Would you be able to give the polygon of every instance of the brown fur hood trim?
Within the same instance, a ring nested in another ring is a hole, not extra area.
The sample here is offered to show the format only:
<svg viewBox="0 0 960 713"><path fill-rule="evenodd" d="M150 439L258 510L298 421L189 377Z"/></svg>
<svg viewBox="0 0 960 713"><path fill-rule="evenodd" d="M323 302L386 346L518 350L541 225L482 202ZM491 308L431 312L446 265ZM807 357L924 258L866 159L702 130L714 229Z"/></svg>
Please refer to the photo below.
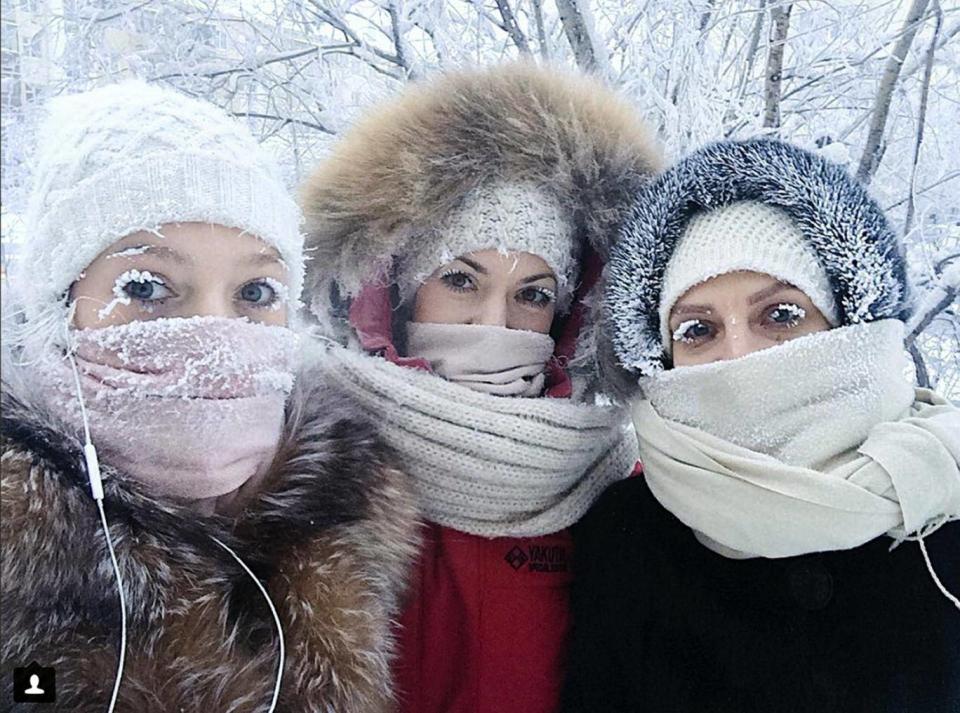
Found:
<svg viewBox="0 0 960 713"><path fill-rule="evenodd" d="M271 698L277 665L277 641L271 614L253 582L211 537L219 538L237 552L265 584L282 620L287 653L279 709L285 711L386 711L392 708L389 668L393 645L390 629L417 545L414 505L406 477L392 466L393 458L369 422L327 388L320 374L305 374L290 401L284 441L261 492L237 520L201 516L147 495L137 484L105 466L105 508L124 581L128 618L128 649L117 710L142 712L203 711L262 712ZM57 668L57 710L105 711L115 675L119 634L118 595L94 501L90 497L79 440L6 380L2 386L2 571L0 597L3 612L2 675L9 682L12 668L34 661ZM0 694L1 710L19 711L7 685Z"/></svg>
<svg viewBox="0 0 960 713"><path fill-rule="evenodd" d="M581 235L604 260L616 225L631 196L661 164L660 150L632 107L596 79L523 61L487 69L455 72L407 88L399 97L372 111L348 132L301 189L311 261L308 266L306 302L318 317L325 311L332 282L349 295L355 295L360 285L389 264L391 256L402 255L409 240L423 238L424 231L455 207L470 190L494 178L530 181L554 193L562 205L571 207Z"/></svg>

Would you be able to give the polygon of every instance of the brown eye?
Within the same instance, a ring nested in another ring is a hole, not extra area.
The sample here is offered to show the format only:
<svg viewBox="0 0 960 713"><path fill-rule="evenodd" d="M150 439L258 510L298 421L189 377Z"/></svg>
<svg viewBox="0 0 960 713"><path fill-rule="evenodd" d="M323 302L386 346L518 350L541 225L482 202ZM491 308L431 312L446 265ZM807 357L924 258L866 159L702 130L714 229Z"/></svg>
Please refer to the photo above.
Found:
<svg viewBox="0 0 960 713"><path fill-rule="evenodd" d="M768 310L767 315L768 321L778 328L792 328L798 325L806 316L806 311L801 307L793 303L780 303Z"/></svg>
<svg viewBox="0 0 960 713"><path fill-rule="evenodd" d="M714 332L712 325L698 319L692 319L681 322L674 330L672 335L673 341L688 344L695 344L713 336Z"/></svg>
<svg viewBox="0 0 960 713"><path fill-rule="evenodd" d="M550 289L543 287L526 287L517 294L518 301L539 308L545 308L554 302L556 298L555 293Z"/></svg>

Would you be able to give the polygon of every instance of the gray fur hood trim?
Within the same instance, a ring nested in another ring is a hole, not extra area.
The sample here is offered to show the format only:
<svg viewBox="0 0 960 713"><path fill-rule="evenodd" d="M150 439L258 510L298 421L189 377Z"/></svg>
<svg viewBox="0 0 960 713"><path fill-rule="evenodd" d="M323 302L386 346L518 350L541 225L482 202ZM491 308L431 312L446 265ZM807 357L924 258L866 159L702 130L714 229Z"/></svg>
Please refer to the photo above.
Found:
<svg viewBox="0 0 960 713"><path fill-rule="evenodd" d="M881 210L864 187L839 166L805 150L777 140L755 139L710 144L680 161L637 194L608 262L604 300L604 332L619 365L635 378L664 368L658 309L662 281L669 260L691 214L745 200L759 201L783 209L796 223L826 271L839 309L841 325L891 318L905 319L909 312L906 261L902 245Z"/></svg>

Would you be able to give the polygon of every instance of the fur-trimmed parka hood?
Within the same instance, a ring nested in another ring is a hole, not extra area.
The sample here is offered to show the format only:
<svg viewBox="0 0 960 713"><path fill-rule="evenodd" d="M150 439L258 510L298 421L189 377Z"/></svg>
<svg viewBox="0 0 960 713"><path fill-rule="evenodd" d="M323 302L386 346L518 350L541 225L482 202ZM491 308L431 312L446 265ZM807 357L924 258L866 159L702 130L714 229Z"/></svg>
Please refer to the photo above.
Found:
<svg viewBox="0 0 960 713"><path fill-rule="evenodd" d="M748 199L780 208L793 220L825 270L839 313L840 324L852 324L889 318L906 319L909 309L905 251L881 210L864 187L839 166L794 145L768 138L713 143L686 157L636 194L608 263L604 295L604 323L601 350L616 362L607 377L614 378L618 369L626 371L632 380L664 368L658 309L663 279L668 263L691 215Z"/></svg>
<svg viewBox="0 0 960 713"><path fill-rule="evenodd" d="M122 575L128 619L127 656L116 710L167 713L171 711L265 712L273 691L277 667L277 637L270 611L255 584L213 537L233 548L265 585L281 619L287 652L278 711L390 711L393 705L389 668L393 648L391 627L416 549L415 509L407 477L393 467L393 456L368 420L343 399L333 396L322 375L311 371L300 378L289 401L285 432L277 455L258 495L236 519L199 515L146 493L136 482L104 464L104 506ZM14 382L7 380L6 365L2 393L2 576L0 582L3 615L2 674L9 682L12 669L34 661L57 669L57 710L105 711L116 673L120 624L117 586L86 474L80 440ZM0 697L2 710L20 710L6 685Z"/></svg>
<svg viewBox="0 0 960 713"><path fill-rule="evenodd" d="M397 98L373 110L348 132L302 188L301 199L306 221L306 246L310 256L305 303L323 321L333 284L346 296L355 296L362 284L376 278L411 241L424 239L430 228L462 202L469 192L486 182L501 179L529 182L548 191L571 210L580 238L605 260L612 234L633 194L660 165L660 150L632 107L593 78L523 61L486 69L454 72L409 87Z"/></svg>

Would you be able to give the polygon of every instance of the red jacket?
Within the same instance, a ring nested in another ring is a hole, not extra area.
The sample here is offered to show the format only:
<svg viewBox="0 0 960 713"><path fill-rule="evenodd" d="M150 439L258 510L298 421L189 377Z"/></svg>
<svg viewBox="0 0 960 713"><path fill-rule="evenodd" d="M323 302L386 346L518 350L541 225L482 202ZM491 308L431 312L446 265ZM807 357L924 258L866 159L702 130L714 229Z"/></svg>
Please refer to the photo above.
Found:
<svg viewBox="0 0 960 713"><path fill-rule="evenodd" d="M568 597L572 576L572 540L568 530L533 538L483 538L428 522L424 529L424 542L406 609L398 625L398 652L394 672L401 713L553 713L558 709L570 621ZM392 341L392 312L387 288L370 286L361 291L350 307L349 319L363 347L405 367L431 369L425 360L399 357ZM570 398L572 391L571 381L560 365L573 354L585 310L578 299L560 332L554 358L548 366L547 397ZM577 296L586 293L596 281L601 267L597 257L590 255Z"/></svg>
<svg viewBox="0 0 960 713"><path fill-rule="evenodd" d="M400 621L398 659L394 669L402 713L554 713L558 708L570 622L568 592L572 577L572 542L568 529L553 535L521 539L505 538L487 539L428 523L409 604Z"/></svg>

